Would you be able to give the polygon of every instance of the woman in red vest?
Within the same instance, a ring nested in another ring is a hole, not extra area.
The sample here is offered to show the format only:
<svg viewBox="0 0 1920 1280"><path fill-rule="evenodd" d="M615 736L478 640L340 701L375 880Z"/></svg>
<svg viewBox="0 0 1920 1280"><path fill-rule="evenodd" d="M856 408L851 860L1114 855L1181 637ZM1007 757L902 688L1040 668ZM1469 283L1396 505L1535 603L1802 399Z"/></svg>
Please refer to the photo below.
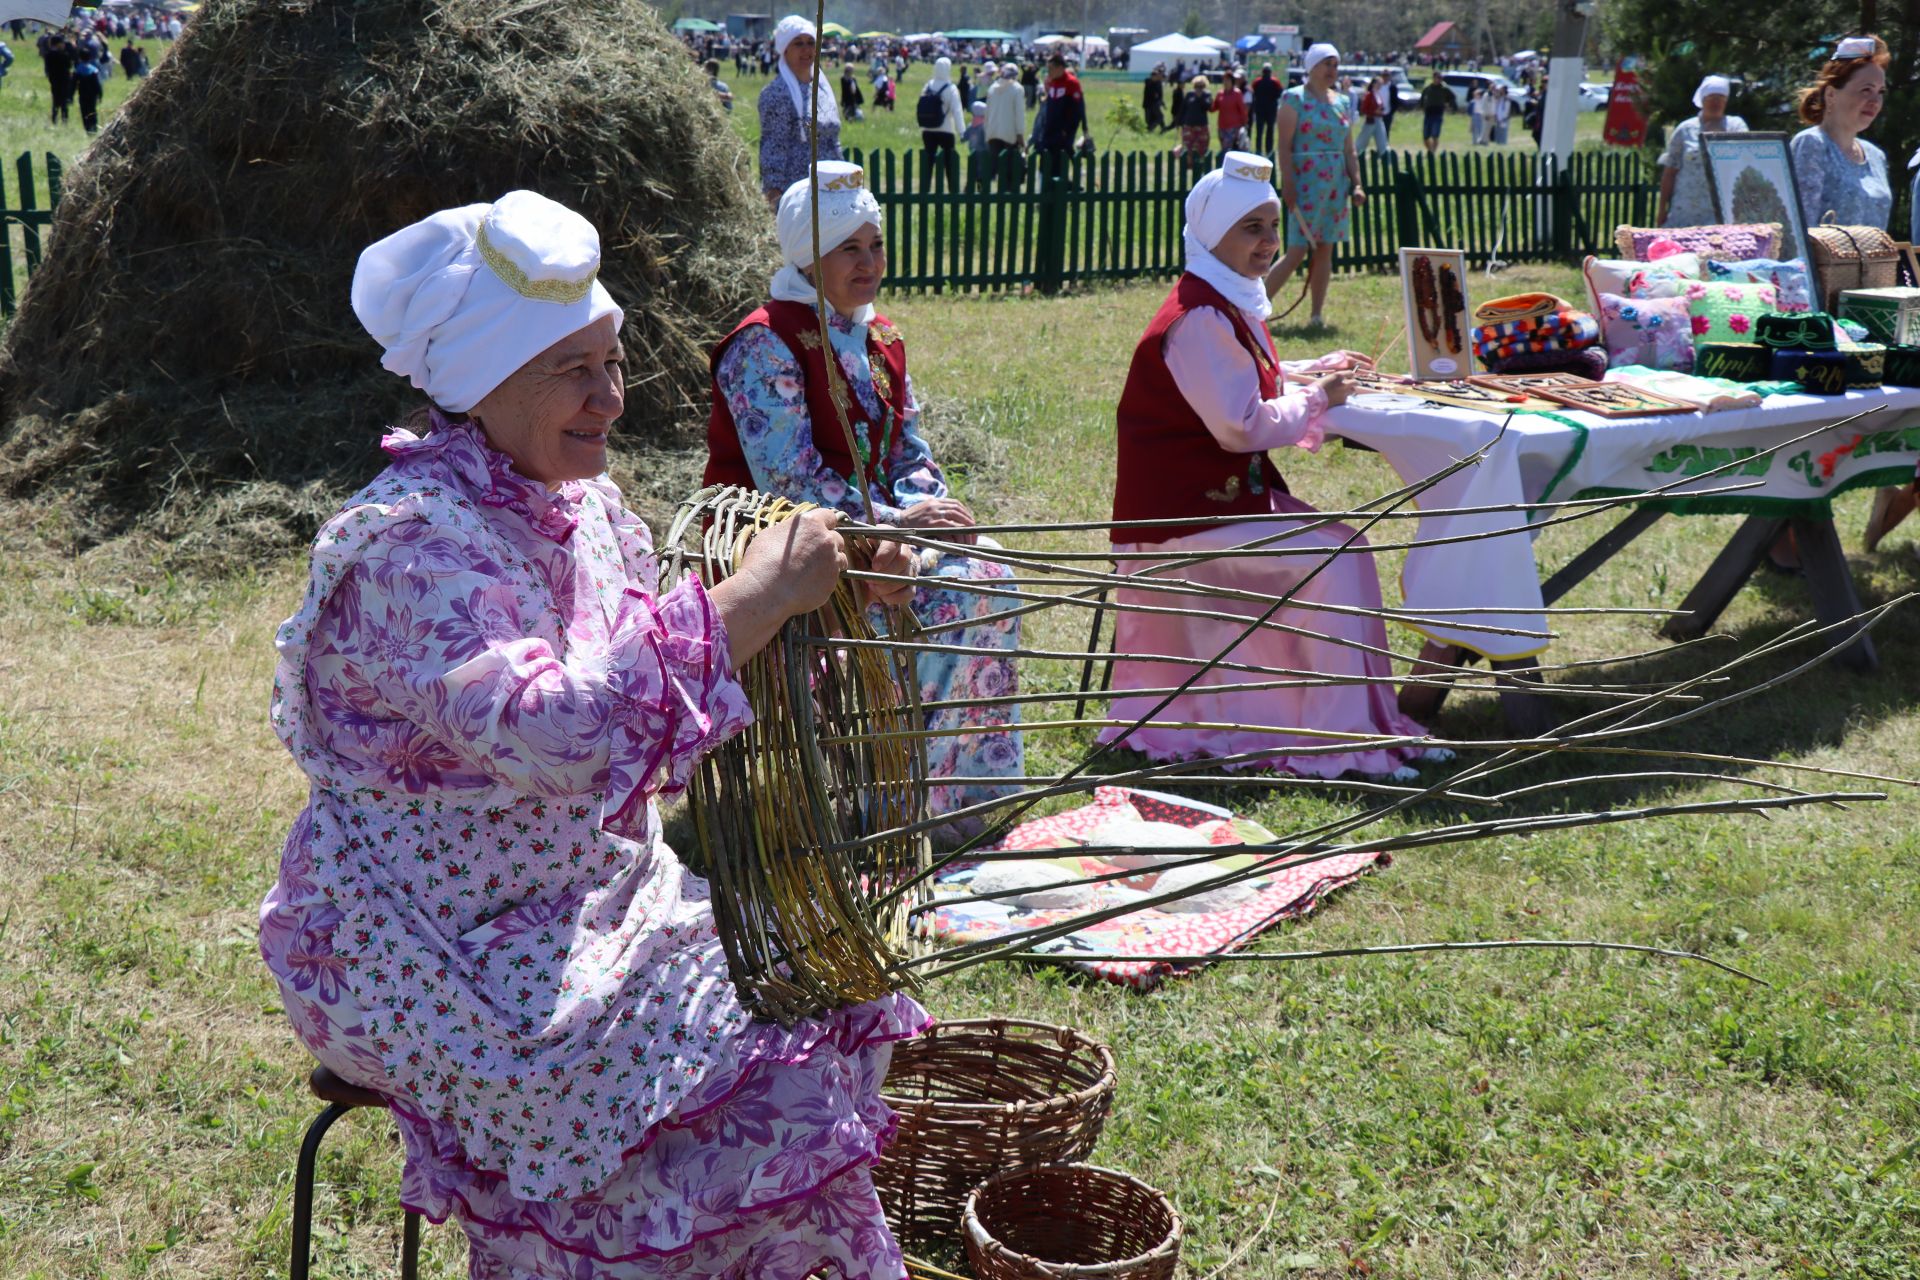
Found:
<svg viewBox="0 0 1920 1280"><path fill-rule="evenodd" d="M1160 760L1206 756L1326 778L1349 772L1411 779L1422 728L1397 712L1383 621L1323 607L1380 609L1381 595L1374 560L1361 539L1343 554L1327 555L1354 537L1339 523L1308 527L1315 510L1292 496L1267 451L1290 446L1318 449L1324 412L1348 396L1347 370L1367 361L1343 351L1312 362L1280 363L1265 324L1272 311L1262 280L1279 250L1280 201L1271 183L1272 162L1248 152L1231 152L1195 186L1186 203L1186 268L1135 350L1119 409L1114 520L1196 521L1110 531L1122 573L1155 574L1156 560L1123 558L1139 551L1177 555L1239 546L1294 531L1270 545L1277 554L1219 558L1157 571L1164 575L1274 597L1294 590L1297 603L1225 655L1232 662L1301 673L1307 680L1276 685L1276 674L1212 670L1123 743ZM1211 611L1243 620L1126 612L1119 614L1115 647L1119 653L1211 658L1225 650L1268 604L1130 589L1118 592L1120 602ZM1173 688L1193 673L1193 666L1125 659L1115 662L1112 719L1128 723L1148 714L1164 695L1125 691ZM1210 524L1204 517L1270 514L1273 521ZM1101 738L1110 741L1125 731L1109 727Z"/></svg>
<svg viewBox="0 0 1920 1280"><path fill-rule="evenodd" d="M900 332L872 306L887 267L880 208L855 164L823 161L819 165L819 261L814 264L811 182L805 178L786 189L778 205L777 226L785 264L773 278L770 299L748 316L711 354L712 400L705 482L735 484L836 509L864 522L866 490L878 521L963 545L975 544L971 511L951 494L917 423L918 413ZM957 552L923 548L916 553L919 579L910 605L934 643L962 651L920 653L916 666L923 701L930 729L973 726L981 732L927 739L931 780L931 812L946 813L1013 793L1016 788L973 781L1024 773L1017 704L1018 680L1008 650L1019 647L1019 618L994 616L1018 603L980 591L981 581L1012 577L1011 569ZM815 307L825 293L833 351L849 394L842 403L855 438L851 451L832 395ZM982 809L951 822L950 837L972 834L992 812Z"/></svg>

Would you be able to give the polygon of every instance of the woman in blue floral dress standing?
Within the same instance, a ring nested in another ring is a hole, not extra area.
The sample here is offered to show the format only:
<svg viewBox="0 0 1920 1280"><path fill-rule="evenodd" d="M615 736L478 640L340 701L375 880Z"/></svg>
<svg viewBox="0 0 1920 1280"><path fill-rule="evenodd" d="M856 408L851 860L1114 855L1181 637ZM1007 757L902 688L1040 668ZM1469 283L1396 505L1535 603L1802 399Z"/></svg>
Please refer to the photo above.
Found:
<svg viewBox="0 0 1920 1280"><path fill-rule="evenodd" d="M1277 152L1282 202L1286 209L1286 251L1267 277L1268 297L1276 296L1304 260L1309 262L1310 326L1321 327L1334 247L1349 237L1351 205L1365 202L1366 194L1359 184L1359 166L1352 136L1353 102L1338 85L1340 54L1331 44L1313 44L1304 56L1305 84L1284 91L1278 119L1279 142Z"/></svg>
<svg viewBox="0 0 1920 1280"><path fill-rule="evenodd" d="M878 521L958 544L994 545L970 532L972 513L951 495L929 447L917 430L918 411L900 332L871 305L886 268L880 209L857 164L821 162L819 247L834 357L852 395L843 404L855 435L857 462L847 448L831 394L816 319L810 182L792 184L779 201L777 223L785 264L773 279L770 300L751 314L715 350L706 483L733 483L866 518L863 482ZM921 701L935 706L927 713L928 728L974 730L927 740L931 813L936 816L1013 791L981 781L1025 772L1016 704L1003 700L1019 692L1016 671L1006 652L1019 647L1019 618L999 616L1018 602L981 591L985 583L1012 577L1010 568L958 552L921 549L912 611L930 633L924 640L955 651L922 651L916 660ZM991 811L955 820L942 835L955 839L977 830Z"/></svg>

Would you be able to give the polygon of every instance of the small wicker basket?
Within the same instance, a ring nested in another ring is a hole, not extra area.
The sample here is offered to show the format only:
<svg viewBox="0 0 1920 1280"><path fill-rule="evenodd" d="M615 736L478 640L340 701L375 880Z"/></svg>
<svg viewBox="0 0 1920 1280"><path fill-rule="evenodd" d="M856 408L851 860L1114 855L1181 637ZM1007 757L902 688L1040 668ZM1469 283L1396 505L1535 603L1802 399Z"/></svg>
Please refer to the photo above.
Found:
<svg viewBox="0 0 1920 1280"><path fill-rule="evenodd" d="M1052 1165L995 1175L967 1197L962 1215L969 1262L979 1280L1172 1280L1178 1265L1183 1223L1167 1196L1124 1173L1088 1165Z"/></svg>
<svg viewBox="0 0 1920 1280"><path fill-rule="evenodd" d="M1114 1060L1110 1049L1073 1029L1006 1018L940 1023L924 1036L895 1046L882 1097L899 1118L896 1133L872 1175L897 1236L909 1241L952 1240L963 1199L986 1178L1005 1170L1084 1159L1094 1148L1110 1110L1115 1084Z"/></svg>

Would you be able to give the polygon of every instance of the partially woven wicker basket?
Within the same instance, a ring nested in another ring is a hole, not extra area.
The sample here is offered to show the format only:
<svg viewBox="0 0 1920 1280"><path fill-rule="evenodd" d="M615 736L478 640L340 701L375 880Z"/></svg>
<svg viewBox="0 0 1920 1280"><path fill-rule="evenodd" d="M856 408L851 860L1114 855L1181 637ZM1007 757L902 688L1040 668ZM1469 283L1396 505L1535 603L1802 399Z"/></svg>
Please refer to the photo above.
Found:
<svg viewBox="0 0 1920 1280"><path fill-rule="evenodd" d="M911 1241L950 1240L967 1194L991 1175L1031 1165L1083 1160L1095 1146L1110 1110L1115 1086L1114 1058L1109 1048L1070 1028L1012 1019L981 1019L940 1023L924 1036L895 1046L882 1098L898 1115L898 1129L872 1176L897 1235Z"/></svg>
<svg viewBox="0 0 1920 1280"><path fill-rule="evenodd" d="M1089 1165L1054 1165L997 1174L967 1197L962 1215L969 1262L979 1280L1172 1280L1178 1264L1183 1223L1167 1196L1126 1174Z"/></svg>

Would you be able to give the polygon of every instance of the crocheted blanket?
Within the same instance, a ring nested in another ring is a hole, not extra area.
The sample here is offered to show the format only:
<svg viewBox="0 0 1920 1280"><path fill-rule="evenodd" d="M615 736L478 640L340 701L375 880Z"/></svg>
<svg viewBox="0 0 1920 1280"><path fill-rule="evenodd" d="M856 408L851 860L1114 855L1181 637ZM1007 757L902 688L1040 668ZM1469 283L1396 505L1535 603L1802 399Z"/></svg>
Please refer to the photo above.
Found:
<svg viewBox="0 0 1920 1280"><path fill-rule="evenodd" d="M958 942L1004 937L1149 898L1167 890L1167 877L1196 874L1183 868L1135 865L1134 875L1075 890L1036 890L983 901L941 902L1021 882L1008 868L1031 869L1036 886L1128 869L1094 855L1076 856L1072 850L1110 842L1110 833L1166 824L1190 830L1189 844L1231 845L1268 843L1277 839L1267 828L1222 809L1185 798L1119 787L1102 787L1087 807L1021 824L996 847L999 851L1032 850L1035 857L1016 864L985 860L951 868L936 879L934 910L921 916L921 927L936 940ZM1312 910L1326 895L1391 859L1380 853L1362 852L1264 870L1241 885L1181 904L1187 911L1142 907L1033 947L1090 974L1144 991L1168 977L1191 972L1201 964L1164 958L1212 955L1243 948L1262 931ZM1255 867L1259 857L1252 853L1201 864L1205 874Z"/></svg>

